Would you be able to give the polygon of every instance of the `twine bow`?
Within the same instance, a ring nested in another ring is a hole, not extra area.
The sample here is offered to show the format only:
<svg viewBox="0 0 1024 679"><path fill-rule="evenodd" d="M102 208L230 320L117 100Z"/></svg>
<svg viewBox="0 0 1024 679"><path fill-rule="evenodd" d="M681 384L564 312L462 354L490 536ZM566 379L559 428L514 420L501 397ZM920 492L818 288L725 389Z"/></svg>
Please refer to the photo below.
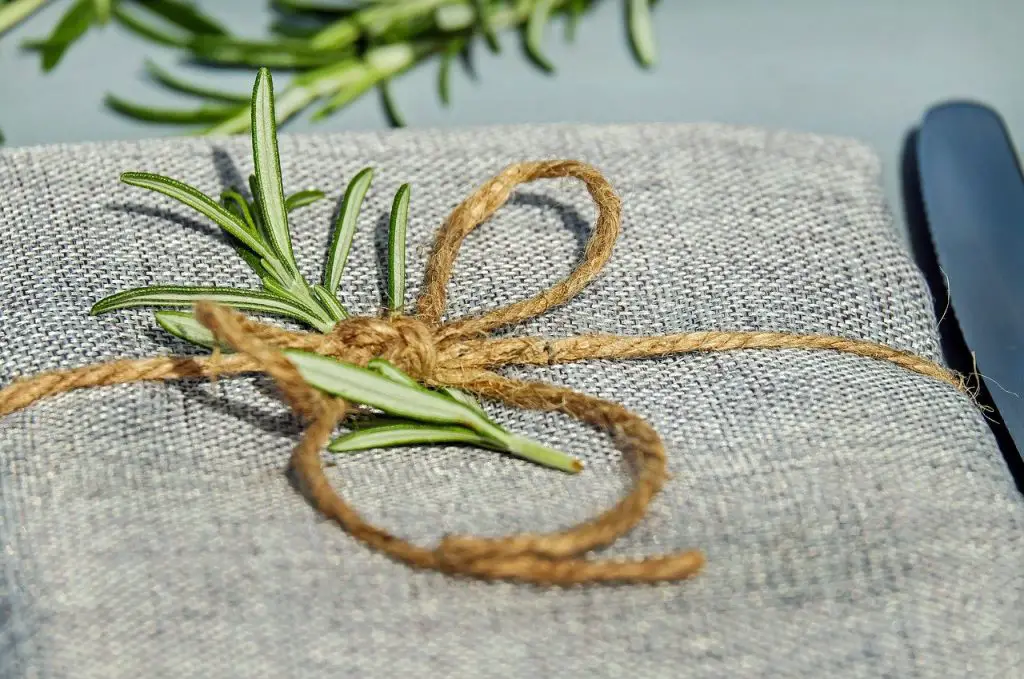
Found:
<svg viewBox="0 0 1024 679"><path fill-rule="evenodd" d="M575 161L515 163L480 187L452 212L436 238L415 316L346 319L327 334L293 332L251 320L227 308L208 303L196 305L196 317L236 354L208 357L163 357L117 361L22 378L0 391L0 415L10 414L44 397L81 388L124 383L260 372L271 375L288 404L310 422L289 461L311 503L355 538L411 566L482 578L560 585L602 582L655 582L687 578L697 573L704 561L701 552L691 551L634 559L587 560L586 553L610 544L633 528L645 515L648 505L667 480L666 453L659 435L646 421L619 404L546 383L515 380L493 372L507 365L544 365L589 359L622 359L743 349L800 349L833 350L886 361L965 390L961 377L932 361L873 342L829 336L765 332L706 331L654 336L588 335L551 340L537 337L494 338L488 334L497 328L525 321L571 299L589 284L607 263L620 230L620 200L609 183L594 167ZM614 506L581 525L549 534L522 534L501 538L446 536L435 549L414 545L367 522L330 485L321 466L320 451L347 410L344 403L307 385L283 353L282 348L306 349L362 365L381 355L428 385L455 387L517 407L562 412L612 434L618 447L634 459L634 485ZM447 287L461 241L503 205L517 185L543 178L573 177L585 183L599 213L581 261L568 277L533 297L475 317L443 322Z"/></svg>

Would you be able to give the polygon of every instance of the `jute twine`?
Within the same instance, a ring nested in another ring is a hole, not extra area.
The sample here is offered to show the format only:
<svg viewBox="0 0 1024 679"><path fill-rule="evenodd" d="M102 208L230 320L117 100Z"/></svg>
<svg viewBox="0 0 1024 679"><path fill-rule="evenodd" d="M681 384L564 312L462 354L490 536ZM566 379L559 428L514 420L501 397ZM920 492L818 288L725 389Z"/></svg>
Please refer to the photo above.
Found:
<svg viewBox="0 0 1024 679"><path fill-rule="evenodd" d="M207 357L158 357L102 363L18 379L0 392L0 415L11 414L45 397L77 389L127 383L257 373L270 374L287 403L309 423L289 462L311 504L358 540L411 566L486 579L503 579L547 585L611 582L656 582L691 578L705 562L698 550L634 559L587 559L586 553L610 544L636 526L667 479L666 450L656 431L642 418L618 404L551 384L510 379L492 371L507 365L547 365L589 359L623 359L746 349L795 349L836 351L885 361L965 390L959 375L927 359L874 342L830 336L761 332L707 331L654 336L586 335L553 340L536 337L491 338L494 329L525 321L571 299L590 283L607 263L620 230L620 200L607 180L594 167L575 161L514 163L479 188L453 211L437 235L414 316L354 317L341 322L328 334L293 332L251 320L229 309L209 303L196 304L196 317L236 354ZM611 434L620 450L633 458L634 482L631 490L612 507L588 521L562 531L495 538L447 536L434 549L417 546L367 522L328 484L319 453L346 412L346 404L307 385L281 352L282 348L306 349L358 364L383 356L428 385L454 387L516 407L562 412ZM581 261L568 277L535 296L479 316L444 322L446 289L462 239L503 205L517 185L541 179L571 177L583 181L598 209L597 220Z"/></svg>

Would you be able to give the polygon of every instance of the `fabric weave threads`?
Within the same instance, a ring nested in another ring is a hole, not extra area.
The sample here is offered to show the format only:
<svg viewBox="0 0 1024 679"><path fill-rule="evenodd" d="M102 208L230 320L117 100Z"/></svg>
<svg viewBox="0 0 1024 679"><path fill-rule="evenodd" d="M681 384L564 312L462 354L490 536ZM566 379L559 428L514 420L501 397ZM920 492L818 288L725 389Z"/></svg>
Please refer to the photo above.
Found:
<svg viewBox="0 0 1024 679"><path fill-rule="evenodd" d="M651 424L665 443L670 478L635 529L593 556L629 558L700 547L709 563L698 578L653 586L533 587L409 568L354 539L310 506L282 472L304 428L264 375L160 381L72 391L0 419L0 676L15 679L334 679L338 677L488 679L674 677L692 678L999 679L1020 675L1024 603L1024 505L984 417L959 390L889 363L831 351L751 350L507 367L499 372L511 378L550 383L619 403ZM368 164L376 169L338 295L355 316L376 316L385 297L386 228L395 188L412 183L407 267L411 312L438 226L477 185L508 161L574 157L600 168L623 199L622 234L602 275L571 301L492 338L695 333L718 329L829 335L868 340L940 361L931 299L893 224L880 181L882 164L872 149L851 139L716 124L572 125L280 135L285 193L319 187L330 197L290 215L296 259L309 280L318 276L345 181ZM177 283L255 288L258 282L214 228L165 198L117 182L126 168L185 179L212 196L251 173L251 140L243 136L0 149L0 389L18 377L123 358L206 354L158 330L148 309L89 317L94 301L132 286ZM446 536L557 532L603 512L629 491L632 471L607 436L572 418L488 402L485 409L500 425L581 458L587 472L568 476L482 449L438 445L323 456L329 481L366 520L420 546L434 547ZM574 180L547 180L519 188L489 222L466 237L449 287L447 319L476 316L557 283L577 262L596 215L589 194Z"/></svg>
<svg viewBox="0 0 1024 679"><path fill-rule="evenodd" d="M580 555L608 545L636 526L667 479L666 458L662 440L645 420L620 405L552 385L509 379L485 369L517 364L570 362L590 358L636 358L697 351L710 352L749 349L805 349L838 351L888 362L965 390L963 379L931 360L873 342L837 337L779 333L722 331L635 338L592 335L549 341L533 338L491 340L484 336L498 328L527 320L569 301L592 281L608 261L620 228L620 200L608 182L595 168L573 160L512 164L469 196L452 213L437 236L418 303L418 318L358 319L344 321L329 335L294 333L245 319L238 314L205 302L196 306L197 319L241 355L208 359L158 358L108 363L21 379L0 392L0 415L12 413L44 397L84 387L256 371L271 375L291 408L311 421L290 461L313 505L361 541L413 566L478 577L557 585L603 582L654 582L692 577L703 564L703 555L693 551L629 560L586 561ZM631 453L639 467L632 490L611 509L571 529L544 535L521 534L505 538L446 537L435 551L418 547L366 522L331 488L319 460L319 452L345 411L345 405L306 385L297 371L277 349L284 347L311 349L360 364L376 356L386 357L428 384L455 386L516 406L541 410L558 410L614 434L618 445ZM504 204L518 184L555 177L573 177L585 183L599 213L579 265L565 279L529 298L472 318L443 324L447 286L462 239Z"/></svg>

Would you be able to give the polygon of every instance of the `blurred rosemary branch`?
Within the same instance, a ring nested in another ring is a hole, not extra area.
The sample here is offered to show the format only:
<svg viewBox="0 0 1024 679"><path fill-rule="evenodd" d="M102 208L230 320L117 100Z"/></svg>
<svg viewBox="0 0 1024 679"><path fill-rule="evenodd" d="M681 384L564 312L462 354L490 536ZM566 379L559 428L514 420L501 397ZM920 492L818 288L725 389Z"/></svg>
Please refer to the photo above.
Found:
<svg viewBox="0 0 1024 679"><path fill-rule="evenodd" d="M273 0L274 18L266 36L256 39L236 35L186 0L72 0L48 37L23 43L24 47L39 52L44 71L55 67L75 43L92 28L112 23L152 43L176 48L190 61L220 69L266 67L293 74L278 96L277 112L279 124L310 108L313 120L327 117L373 91L377 91L391 124L403 124L388 89L391 79L431 59L438 62L438 93L444 105L450 104L450 71L454 60L467 57L472 44L483 41L494 52L502 50L499 34L518 30L526 54L537 67L550 73L555 68L543 49L547 29L555 17L564 20L567 39L572 39L579 18L598 4L598 0ZM245 132L250 126L248 95L197 85L148 61L145 66L151 79L160 86L197 101L193 107L163 108L134 103L112 94L105 99L109 108L128 117L153 123L195 126L198 132L224 134ZM653 66L656 54L651 10L655 0L621 0L626 31L639 65ZM50 0L0 0L0 36Z"/></svg>

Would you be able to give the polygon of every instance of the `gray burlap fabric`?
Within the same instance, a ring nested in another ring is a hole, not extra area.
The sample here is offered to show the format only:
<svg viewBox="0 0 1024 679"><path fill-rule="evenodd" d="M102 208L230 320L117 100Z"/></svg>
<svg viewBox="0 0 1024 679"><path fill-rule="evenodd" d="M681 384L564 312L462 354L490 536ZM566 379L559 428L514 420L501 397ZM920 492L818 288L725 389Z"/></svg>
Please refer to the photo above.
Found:
<svg viewBox="0 0 1024 679"><path fill-rule="evenodd" d="M121 387L65 395L0 421L0 677L466 677L1012 677L1024 673L1024 508L981 415L951 387L881 362L825 352L749 352L517 371L622 402L652 420L667 442L675 477L640 528L608 552L627 555L700 546L709 555L705 574L685 584L558 589L458 580L408 569L370 552L314 513L281 473L298 429L263 379ZM934 321L920 276L899 245L879 189L877 159L862 146L846 141L717 126L519 128L479 131L286 137L281 141L286 190L321 186L333 199L296 214L297 249L311 276L318 271L335 200L349 177L366 163L378 167L342 290L346 304L370 313L381 300L377 257L392 191L403 181L413 182L409 276L418 283L434 228L468 191L511 161L568 156L595 163L624 198L624 232L607 273L571 304L511 332L565 335L591 331L649 333L703 329L768 329L861 336L936 358ZM90 318L86 310L101 295L146 283L253 284L235 255L207 226L158 196L117 184L122 169L165 172L213 193L251 171L248 141L158 141L5 151L0 158L0 385L19 375L118 357L188 350L155 330L147 310ZM487 451L447 448L377 451L345 458L329 473L366 516L427 545L448 532L496 534L567 526L607 506L627 486L626 470L605 438L566 419L490 407L505 423L586 458L587 472L572 478ZM468 238L453 281L452 314L471 313L523 297L565 273L577 255L594 211L579 184L553 182L528 186L491 223Z"/></svg>

